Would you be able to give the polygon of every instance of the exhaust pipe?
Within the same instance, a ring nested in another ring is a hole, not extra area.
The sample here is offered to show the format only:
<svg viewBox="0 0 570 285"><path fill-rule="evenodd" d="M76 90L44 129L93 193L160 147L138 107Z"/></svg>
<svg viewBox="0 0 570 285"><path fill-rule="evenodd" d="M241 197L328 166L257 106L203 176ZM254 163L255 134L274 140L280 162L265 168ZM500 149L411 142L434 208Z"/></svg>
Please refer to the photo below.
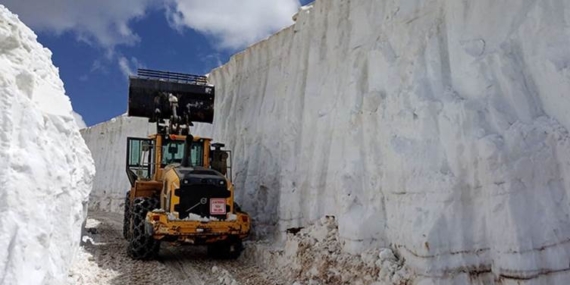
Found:
<svg viewBox="0 0 570 285"><path fill-rule="evenodd" d="M190 167L192 166L191 159L191 148L193 141L193 137L191 134L187 134L185 142L184 147L183 157L181 165L183 167Z"/></svg>

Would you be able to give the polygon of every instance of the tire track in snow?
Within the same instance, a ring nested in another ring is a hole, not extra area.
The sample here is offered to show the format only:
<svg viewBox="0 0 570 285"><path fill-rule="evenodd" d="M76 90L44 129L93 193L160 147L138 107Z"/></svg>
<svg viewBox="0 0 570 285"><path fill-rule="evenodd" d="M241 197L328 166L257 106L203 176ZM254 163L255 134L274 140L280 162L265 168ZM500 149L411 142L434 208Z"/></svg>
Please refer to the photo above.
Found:
<svg viewBox="0 0 570 285"><path fill-rule="evenodd" d="M113 284L182 284L191 285L214 284L254 284L258 285L269 284L279 284L273 273L263 270L250 259L242 257L237 260L216 260L208 257L205 247L183 246L172 247L166 243L162 244L158 259L154 261L133 261L126 254L127 243L122 236L122 215L117 213L90 211L88 217L102 223L96 227L96 234L87 234L94 239L95 244L85 244L86 250L95 256L98 264L106 265L111 260L118 260L123 266L111 269L118 270L122 273ZM107 243L101 246L97 243ZM218 269L213 270L214 266Z"/></svg>
<svg viewBox="0 0 570 285"><path fill-rule="evenodd" d="M92 219L99 221L101 224L94 228L87 228L88 235L94 242L86 242L84 246L85 250L93 255L96 263L100 267L118 272L119 276L110 281L107 285L132 284L153 284L176 285L180 284L195 285L200 285L204 284L200 272L176 265L177 258L169 253L168 249L161 252L161 260L151 261L136 261L131 259L126 252L127 243L122 236L122 216L118 214L101 212L90 212L88 216Z"/></svg>

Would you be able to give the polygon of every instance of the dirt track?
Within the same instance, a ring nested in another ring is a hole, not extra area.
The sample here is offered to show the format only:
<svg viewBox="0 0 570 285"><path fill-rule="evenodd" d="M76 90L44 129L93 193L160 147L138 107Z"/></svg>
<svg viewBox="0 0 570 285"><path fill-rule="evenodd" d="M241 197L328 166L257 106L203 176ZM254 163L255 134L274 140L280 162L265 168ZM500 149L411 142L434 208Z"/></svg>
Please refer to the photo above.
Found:
<svg viewBox="0 0 570 285"><path fill-rule="evenodd" d="M189 246L179 247L172 247L167 244L163 244L159 254L159 258L155 261L133 261L126 254L126 242L122 236L122 218L120 214L100 212L90 212L84 235L84 250L92 255L91 263L92 272L97 271L91 279L97 279L83 283L120 285L125 284L188 284L192 285L211 284L225 284L229 285L244 284L289 284L271 272L265 271L254 263L243 256L236 260L213 260L207 257L205 248ZM86 269L80 267L77 272Z"/></svg>

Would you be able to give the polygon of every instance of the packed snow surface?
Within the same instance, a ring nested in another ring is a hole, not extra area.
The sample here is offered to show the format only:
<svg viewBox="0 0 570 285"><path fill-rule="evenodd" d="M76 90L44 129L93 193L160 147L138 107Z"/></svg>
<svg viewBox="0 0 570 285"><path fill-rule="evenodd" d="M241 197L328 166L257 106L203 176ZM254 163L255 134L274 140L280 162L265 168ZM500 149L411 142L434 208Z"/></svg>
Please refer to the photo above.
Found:
<svg viewBox="0 0 570 285"><path fill-rule="evenodd" d="M410 1L389 0L317 1L311 8L300 11L294 25L232 57L227 64L211 72L208 79L216 86L215 118L213 127L206 125L197 128L196 134L213 137L233 150L233 166L238 202L253 215L257 231L270 233L307 225L325 215L338 217L338 233L346 252L362 252L369 248L392 247L424 284L433 282L470 283L484 282L562 284L570 277L570 142L568 131L570 118L570 2L565 0L535 1L505 0L458 1L446 0Z"/></svg>
<svg viewBox="0 0 570 285"><path fill-rule="evenodd" d="M52 64L50 51L36 42L36 35L5 7L0 4L0 202L0 284L61 284L67 279L67 270L79 245L81 225L85 218L87 201L95 169L91 155L79 132L69 99L66 95L57 70Z"/></svg>

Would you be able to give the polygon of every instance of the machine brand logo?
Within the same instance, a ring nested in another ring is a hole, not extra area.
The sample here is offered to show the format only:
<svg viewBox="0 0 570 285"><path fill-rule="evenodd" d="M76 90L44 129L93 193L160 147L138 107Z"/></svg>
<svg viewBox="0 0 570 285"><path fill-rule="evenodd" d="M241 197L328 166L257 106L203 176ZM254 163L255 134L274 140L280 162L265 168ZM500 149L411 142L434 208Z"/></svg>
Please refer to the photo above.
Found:
<svg viewBox="0 0 570 285"><path fill-rule="evenodd" d="M226 202L224 198L211 198L210 201L210 214L213 215L221 215L226 214Z"/></svg>

